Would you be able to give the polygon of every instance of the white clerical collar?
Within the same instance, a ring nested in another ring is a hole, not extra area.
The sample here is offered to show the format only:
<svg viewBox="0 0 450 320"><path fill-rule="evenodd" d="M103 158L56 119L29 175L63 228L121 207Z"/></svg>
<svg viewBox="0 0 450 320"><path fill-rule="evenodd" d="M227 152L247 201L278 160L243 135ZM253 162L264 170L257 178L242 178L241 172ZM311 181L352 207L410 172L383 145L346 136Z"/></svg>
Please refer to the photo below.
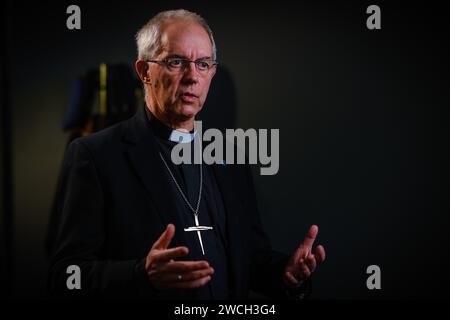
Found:
<svg viewBox="0 0 450 320"><path fill-rule="evenodd" d="M180 143L189 143L193 141L197 132L197 131L193 130L195 131L192 133L184 131L176 130L172 130L172 131L168 139L173 142Z"/></svg>
<svg viewBox="0 0 450 320"><path fill-rule="evenodd" d="M194 127L194 131L192 134L191 132L173 129L164 124L151 113L147 107L145 110L148 120L157 136L163 139L166 139L173 142L180 143L189 143L193 141L197 132Z"/></svg>

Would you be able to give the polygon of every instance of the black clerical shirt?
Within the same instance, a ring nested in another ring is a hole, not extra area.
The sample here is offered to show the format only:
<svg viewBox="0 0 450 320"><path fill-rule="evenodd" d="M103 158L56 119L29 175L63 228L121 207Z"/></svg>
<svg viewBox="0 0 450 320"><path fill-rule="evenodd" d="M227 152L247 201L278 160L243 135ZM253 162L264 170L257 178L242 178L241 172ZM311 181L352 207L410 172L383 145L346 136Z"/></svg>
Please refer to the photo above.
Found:
<svg viewBox="0 0 450 320"><path fill-rule="evenodd" d="M195 299L229 299L229 280L226 233L226 218L225 209L220 191L215 179L213 171L208 165L202 164L203 182L198 217L201 226L213 226L212 230L201 231L202 239L205 255L203 255L197 232L186 232L184 228L195 226L194 214L186 203L167 169L166 176L171 182L172 189L177 199L176 207L180 220L183 224L183 229L177 229L176 232L185 232L189 254L185 258L185 260L207 260L215 271L207 285L191 291L190 298ZM176 180L190 203L192 208L196 208L199 195L200 173L200 164L185 164L175 165L171 160L171 149L178 143L169 140L172 129L163 124L146 109L150 129L154 132L160 151ZM189 142L193 151L194 149L193 142Z"/></svg>

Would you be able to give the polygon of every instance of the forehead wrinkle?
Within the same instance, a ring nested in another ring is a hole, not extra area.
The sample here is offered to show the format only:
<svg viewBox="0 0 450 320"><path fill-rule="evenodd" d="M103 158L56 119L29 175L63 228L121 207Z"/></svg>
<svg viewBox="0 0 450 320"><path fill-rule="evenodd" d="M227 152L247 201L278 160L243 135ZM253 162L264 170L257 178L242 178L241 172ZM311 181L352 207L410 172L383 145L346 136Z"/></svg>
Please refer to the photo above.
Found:
<svg viewBox="0 0 450 320"><path fill-rule="evenodd" d="M203 57L200 59L211 58L212 47L211 41L208 34L201 25L187 21L179 21L172 24L166 23L166 24L161 35L161 49L167 53L174 54L187 58L194 53L198 53L198 55ZM169 32L172 36L169 40ZM177 32L181 29L181 32ZM196 32L192 32L193 29ZM208 51L210 52L203 52Z"/></svg>
<svg viewBox="0 0 450 320"><path fill-rule="evenodd" d="M190 59L186 56L182 54L174 52L167 52L167 56L166 54L165 58L177 58L189 60ZM206 60L210 60L213 59L209 56L204 56L196 59L196 61Z"/></svg>

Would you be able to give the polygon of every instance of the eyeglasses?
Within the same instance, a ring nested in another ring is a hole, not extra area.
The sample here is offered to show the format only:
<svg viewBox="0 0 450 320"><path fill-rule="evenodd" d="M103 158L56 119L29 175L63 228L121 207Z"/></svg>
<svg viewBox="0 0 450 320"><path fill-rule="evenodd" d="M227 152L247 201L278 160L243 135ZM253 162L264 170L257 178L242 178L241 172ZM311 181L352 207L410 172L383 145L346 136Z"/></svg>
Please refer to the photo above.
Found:
<svg viewBox="0 0 450 320"><path fill-rule="evenodd" d="M211 59L200 59L194 61L182 58L176 57L170 57L162 60L147 60L147 62L155 63L159 64L161 63L165 64L167 68L171 71L179 72L183 71L188 67L190 63L195 63L196 69L200 74L204 75L208 74L209 70L218 64L217 62Z"/></svg>

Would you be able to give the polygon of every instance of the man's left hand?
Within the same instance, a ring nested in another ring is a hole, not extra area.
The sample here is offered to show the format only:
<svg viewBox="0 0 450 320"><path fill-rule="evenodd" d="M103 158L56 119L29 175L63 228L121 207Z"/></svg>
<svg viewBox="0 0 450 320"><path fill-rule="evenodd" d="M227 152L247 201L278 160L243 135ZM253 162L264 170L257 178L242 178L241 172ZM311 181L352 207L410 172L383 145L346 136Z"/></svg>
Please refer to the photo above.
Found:
<svg viewBox="0 0 450 320"><path fill-rule="evenodd" d="M312 225L309 230L302 244L297 249L291 257L283 273L283 279L286 285L291 288L297 287L313 273L317 267L318 264L322 263L325 259L325 251L323 246L319 245L316 248L314 254L312 251L312 247L318 232L318 228L316 225Z"/></svg>

